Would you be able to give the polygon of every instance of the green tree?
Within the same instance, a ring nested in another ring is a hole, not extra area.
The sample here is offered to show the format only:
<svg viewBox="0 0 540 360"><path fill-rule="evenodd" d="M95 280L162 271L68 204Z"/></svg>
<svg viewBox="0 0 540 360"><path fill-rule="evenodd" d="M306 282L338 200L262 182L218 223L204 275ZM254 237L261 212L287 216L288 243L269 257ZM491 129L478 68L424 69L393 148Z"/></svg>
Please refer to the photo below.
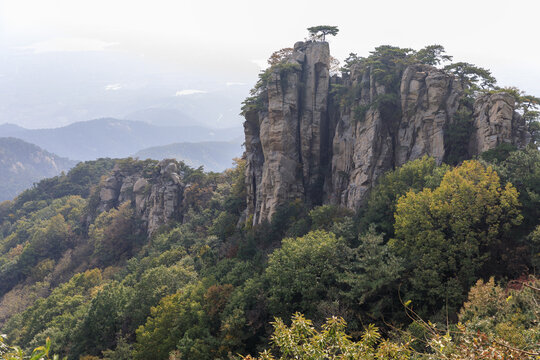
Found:
<svg viewBox="0 0 540 360"><path fill-rule="evenodd" d="M311 230L323 230L330 231L333 226L337 223L344 222L347 218L351 218L354 214L354 212L346 208L333 205L325 205L316 207L309 211L309 216L311 219Z"/></svg>
<svg viewBox="0 0 540 360"><path fill-rule="evenodd" d="M493 165L494 168L504 181L512 183L516 187L519 192L519 199L523 207L522 211L524 218L523 225L518 235L527 235L540 221L540 152L535 146L530 146L524 149L512 152L503 161Z"/></svg>
<svg viewBox="0 0 540 360"><path fill-rule="evenodd" d="M10 319L2 328L13 342L26 348L42 344L48 337L52 338L53 352L65 355L73 343L73 330L84 315L96 289L103 282L102 273L98 268L74 276L67 282L54 289L49 296L38 300L21 314Z"/></svg>
<svg viewBox="0 0 540 360"><path fill-rule="evenodd" d="M114 208L108 211L100 214L89 228L89 237L94 247L94 257L100 265L109 265L123 256L129 257L137 239L134 212L129 203L125 202L116 209Z"/></svg>
<svg viewBox="0 0 540 360"><path fill-rule="evenodd" d="M188 285L173 295L164 297L156 307L152 308L151 315L143 326L136 330L137 341L135 345L134 359L148 360L153 359L160 360L168 359L171 351L178 350L182 359L211 359L216 347L215 339L210 333L209 318L204 308L204 296L207 290L201 282L193 285Z"/></svg>
<svg viewBox="0 0 540 360"><path fill-rule="evenodd" d="M100 355L102 351L114 347L116 344L117 335L121 333L124 322L127 315L125 312L127 305L133 295L133 289L125 286L117 282L112 282L103 287L91 301L87 312L75 330L74 340L75 344L75 348L72 355L78 356L83 354Z"/></svg>
<svg viewBox="0 0 540 360"><path fill-rule="evenodd" d="M448 55L444 55L446 51L443 46L439 45L429 45L420 50L417 51L415 55L416 60L422 63L434 66L438 65L442 62L451 61L453 57Z"/></svg>
<svg viewBox="0 0 540 360"><path fill-rule="evenodd" d="M116 348L113 350L107 350L103 351L104 360L133 360L132 351L133 353L132 346L123 338L119 338L117 342Z"/></svg>
<svg viewBox="0 0 540 360"><path fill-rule="evenodd" d="M337 26L321 25L317 26L306 28L309 32L311 38L315 40L320 40L325 41L325 39L326 35L330 35L335 36L338 34L339 30Z"/></svg>
<svg viewBox="0 0 540 360"><path fill-rule="evenodd" d="M398 199L410 191L418 192L426 187L433 188L438 187L445 172L448 171L448 166L437 166L434 158L425 156L420 159L408 162L394 171L389 172L385 174L379 179L377 184L372 190L369 196L366 206L360 210L360 228L362 232L367 231L371 223L375 225L375 229L380 232L385 233L388 237L392 237L394 232L394 215Z"/></svg>
<svg viewBox="0 0 540 360"><path fill-rule="evenodd" d="M407 360L413 354L407 344L398 344L385 340L381 340L381 336L377 328L371 325L365 329L359 341L355 342L345 331L347 323L341 318L337 317L328 318L320 331L315 328L310 320L306 319L301 313L295 313L292 318L292 323L289 327L280 319L276 319L272 324L274 331L271 341L276 351L280 355L276 357L268 350L264 351L256 358L249 356L242 358L246 360L273 360L277 359L284 360L290 359L345 360L362 359L385 360Z"/></svg>
<svg viewBox="0 0 540 360"><path fill-rule="evenodd" d="M25 274L29 274L30 270L38 261L44 258L49 258L58 259L66 249L73 246L73 239L74 235L62 215L59 214L44 222L45 228L37 227L29 243L24 249L18 261L19 266Z"/></svg>
<svg viewBox="0 0 540 360"><path fill-rule="evenodd" d="M470 286L474 284L484 264L488 261L492 247L496 246L512 227L520 224L522 217L519 211L518 195L516 189L509 183L502 187L498 176L489 166L486 170L478 161L466 161L460 166L446 173L439 187L433 190L427 188L418 193L410 191L398 200L395 216L395 237L390 244L396 252L405 259L406 271L404 278L408 280L407 299L412 300L417 309L425 314L441 308L447 305L451 311L456 311Z"/></svg>
<svg viewBox="0 0 540 360"><path fill-rule="evenodd" d="M323 231L313 231L300 238L287 238L282 241L282 247L276 250L269 256L268 265L265 271L265 277L268 284L268 305L270 312L276 316L288 316L296 311L301 311L314 316L318 314L318 306L324 302L334 300L338 294L340 267L348 256L344 240L336 238L334 234Z"/></svg>
<svg viewBox="0 0 540 360"><path fill-rule="evenodd" d="M367 232L359 236L359 247L352 249L352 260L344 265L345 270L340 281L347 285L341 293L342 298L347 300L357 317L367 317L372 321L378 321L384 318L390 318L396 315L395 312L399 312L400 306L395 306L398 290L398 281L404 268L403 261L395 255L384 241L383 234L377 234L373 225Z"/></svg>
<svg viewBox="0 0 540 360"><path fill-rule="evenodd" d="M528 238L530 253L532 272L537 275L540 271L540 224L529 234Z"/></svg>
<svg viewBox="0 0 540 360"><path fill-rule="evenodd" d="M496 80L489 70L464 62L457 62L444 67L445 70L458 77L464 87L470 88L474 90L480 89L485 90L493 89L496 84Z"/></svg>
<svg viewBox="0 0 540 360"><path fill-rule="evenodd" d="M400 48L395 46L383 45L375 48L365 60L361 60L360 64L362 64L364 68L369 68L376 80L387 87L387 93L397 94L399 91L399 86L403 70L409 65L413 64L415 61L414 56L415 50L408 48Z"/></svg>
<svg viewBox="0 0 540 360"><path fill-rule="evenodd" d="M151 308L158 305L159 301L166 296L176 293L182 287L195 280L197 276L193 268L187 268L179 264L171 267L161 266L154 267L144 272L134 285L133 294L126 305L127 313L126 313L129 324L129 330L134 332L138 327L144 323L151 312Z"/></svg>

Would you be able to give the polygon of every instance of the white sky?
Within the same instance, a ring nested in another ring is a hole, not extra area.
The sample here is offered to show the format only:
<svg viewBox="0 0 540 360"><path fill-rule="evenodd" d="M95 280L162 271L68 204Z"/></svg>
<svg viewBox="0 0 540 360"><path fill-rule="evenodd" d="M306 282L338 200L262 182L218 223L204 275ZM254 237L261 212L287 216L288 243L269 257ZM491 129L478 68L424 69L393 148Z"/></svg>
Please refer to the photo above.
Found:
<svg viewBox="0 0 540 360"><path fill-rule="evenodd" d="M134 57L143 58L157 68L166 68L171 71L213 74L219 74L230 83L254 81L258 70L255 64L265 60L274 50L291 45L307 36L306 27L322 24L338 25L341 31L336 38L330 40L332 54L342 61L351 51L364 56L376 46L386 44L417 49L430 44L442 44L455 61L465 61L491 69L501 85L514 85L536 95L540 95L540 49L538 45L540 0L444 0L373 0L365 1L275 0L271 1L241 0L0 0L0 51L14 50L37 55L53 51L66 52L92 51L115 52ZM0 81L5 74L0 68Z"/></svg>

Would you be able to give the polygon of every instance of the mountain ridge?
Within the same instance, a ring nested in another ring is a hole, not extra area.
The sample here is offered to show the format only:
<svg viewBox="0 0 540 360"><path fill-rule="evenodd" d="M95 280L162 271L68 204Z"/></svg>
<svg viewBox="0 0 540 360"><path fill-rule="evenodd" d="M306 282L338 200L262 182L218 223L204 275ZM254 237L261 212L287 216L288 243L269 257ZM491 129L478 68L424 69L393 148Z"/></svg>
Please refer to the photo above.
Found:
<svg viewBox="0 0 540 360"><path fill-rule="evenodd" d="M111 118L103 118L74 123L63 127L47 129L26 129L4 124L0 126L0 136L12 136L37 145L61 156L79 160L91 160L104 157L118 158L127 157L140 150L148 147L168 144L185 141L206 141L210 140L223 141L230 141L241 137L241 130L236 128L216 129L207 128L202 126L176 127L162 127L143 122Z"/></svg>
<svg viewBox="0 0 540 360"><path fill-rule="evenodd" d="M232 167L232 159L242 157L241 143L233 141L229 142L221 141L206 141L201 142L184 142L152 147L140 150L132 156L141 159L152 159L156 160L171 159L182 161L188 165L196 168L200 166L204 167L205 171L221 172L228 168Z"/></svg>

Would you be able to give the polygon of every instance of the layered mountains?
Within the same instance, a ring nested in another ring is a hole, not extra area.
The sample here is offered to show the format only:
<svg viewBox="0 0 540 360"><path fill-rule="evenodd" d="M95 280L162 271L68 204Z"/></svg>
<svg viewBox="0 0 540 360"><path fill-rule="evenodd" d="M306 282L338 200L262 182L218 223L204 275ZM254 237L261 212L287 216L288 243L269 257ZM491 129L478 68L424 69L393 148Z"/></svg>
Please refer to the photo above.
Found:
<svg viewBox="0 0 540 360"><path fill-rule="evenodd" d="M103 118L82 122L74 123L64 127L48 129L26 129L10 124L0 125L0 137L15 137L37 145L60 156L78 160L91 160L103 157L118 158L131 156L141 150L149 147L160 146L181 142L222 141L235 141L238 145L242 143L242 134L241 129L237 128L212 129L198 125L177 127L169 126L158 126L140 121L121 120L112 118Z"/></svg>
<svg viewBox="0 0 540 360"><path fill-rule="evenodd" d="M156 116L163 121L156 125L143 121L135 121L106 118L74 123L65 127L46 129L27 129L11 124L0 125L0 201L11 199L34 183L44 178L55 176L71 168L79 161L94 160L100 158L114 158L137 157L141 159L176 159L194 167L203 166L205 170L219 172L232 167L232 159L242 155L242 145L243 137L240 128L213 129L198 125L188 125L189 119L181 126L161 126L171 119L162 116ZM140 114L142 118L158 114L150 111Z"/></svg>
<svg viewBox="0 0 540 360"><path fill-rule="evenodd" d="M170 159L175 159L183 162L192 167L203 166L206 171L220 172L228 168L232 168L233 159L241 157L243 150L240 144L234 141L229 142L221 141L199 142L195 143L191 142L176 143L162 146L151 147L137 152L133 156L140 159L153 159L157 160Z"/></svg>

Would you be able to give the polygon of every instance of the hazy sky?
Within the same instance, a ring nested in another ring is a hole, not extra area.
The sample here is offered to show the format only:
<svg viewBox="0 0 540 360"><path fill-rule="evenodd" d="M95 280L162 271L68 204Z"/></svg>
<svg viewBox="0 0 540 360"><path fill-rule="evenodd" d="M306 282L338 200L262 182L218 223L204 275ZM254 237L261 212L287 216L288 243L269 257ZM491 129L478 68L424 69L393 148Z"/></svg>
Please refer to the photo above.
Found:
<svg viewBox="0 0 540 360"><path fill-rule="evenodd" d="M352 51L364 56L376 46L386 44L417 49L429 44L442 44L455 61L465 61L491 69L501 85L515 85L532 94L540 96L540 49L538 45L540 0L488 1L481 0L317 1L288 1L228 0L224 1L112 0L0 0L0 66L0 95L11 100L0 100L0 123L10 119L27 127L57 126L89 116L119 116L136 110L141 98L159 98L162 105L167 97L187 99L216 91L226 91L239 87L238 98L244 95L256 79L260 64L275 50L291 45L307 36L306 27L322 24L337 25L340 29L339 36L330 40L332 54L341 60ZM118 99L118 107L110 97L113 92ZM76 87L79 95L75 99L72 87ZM40 101L40 95L45 93L48 99ZM145 107L156 106L149 100ZM57 87L59 96L61 101L55 98ZM85 103L90 97L92 106ZM105 108L97 104L107 102ZM36 114L47 114L38 119Z"/></svg>

